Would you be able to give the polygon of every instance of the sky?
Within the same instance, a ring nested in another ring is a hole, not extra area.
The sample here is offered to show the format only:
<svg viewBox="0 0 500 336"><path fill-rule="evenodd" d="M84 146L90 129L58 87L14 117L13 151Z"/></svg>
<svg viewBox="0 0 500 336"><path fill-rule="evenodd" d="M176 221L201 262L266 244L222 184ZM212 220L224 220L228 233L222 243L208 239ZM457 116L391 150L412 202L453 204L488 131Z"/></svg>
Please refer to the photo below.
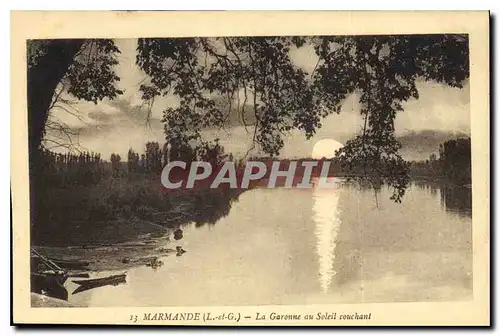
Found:
<svg viewBox="0 0 500 336"><path fill-rule="evenodd" d="M142 152L146 141L155 141L164 142L163 125L161 121L163 110L178 103L177 97L171 96L166 98L156 99L148 123L147 110L142 106L142 102L138 88L147 77L135 63L137 40L132 39L115 40L122 53L118 57L119 63L116 67L116 73L120 78L119 87L125 90L123 95L113 101L105 100L96 104L85 102L75 102L72 107L78 114L78 118L58 109L52 111L53 117L64 122L78 134L73 137L73 142L78 143L81 149L99 152L107 159L113 153L118 153L125 159L129 148ZM425 134L470 134L470 103L468 82L463 89L452 88L442 84L421 81L416 84L421 97L417 100L411 99L403 104L404 111L398 114L395 121L396 135L401 136L425 131ZM285 138L285 145L280 154L281 157L310 157L315 143L322 139L333 139L343 143L361 129L360 107L356 94L351 94L344 102L340 114L330 115L322 121L323 126L311 140L307 141L303 133L295 131ZM236 157L243 156L251 146L251 131L242 126L234 126L221 130L206 130L203 136L210 138L219 137L227 152L232 152ZM310 73L316 65L317 59L312 48L307 46L291 52L291 57L295 64ZM417 140L415 144L403 154L408 159L423 159L428 157L430 148L435 148L433 144L424 150L419 150Z"/></svg>

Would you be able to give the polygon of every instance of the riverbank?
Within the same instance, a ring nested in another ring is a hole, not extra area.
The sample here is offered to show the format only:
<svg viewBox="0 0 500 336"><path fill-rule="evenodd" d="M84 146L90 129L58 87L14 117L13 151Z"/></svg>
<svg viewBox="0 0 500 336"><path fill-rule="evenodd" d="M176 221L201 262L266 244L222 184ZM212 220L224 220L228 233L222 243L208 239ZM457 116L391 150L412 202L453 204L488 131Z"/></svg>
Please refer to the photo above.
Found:
<svg viewBox="0 0 500 336"><path fill-rule="evenodd" d="M35 221L32 225L31 240L33 245L61 247L112 244L122 243L135 240L140 236L148 234L161 234L191 222L201 225L214 223L220 218L228 214L232 204L244 190L238 189L216 189L204 188L169 191L163 190L158 180L151 177L143 177L138 179L118 178L108 178L92 186L50 187L36 190L33 207Z"/></svg>
<svg viewBox="0 0 500 336"><path fill-rule="evenodd" d="M137 236L135 240L116 244L97 244L82 246L53 247L47 246L33 246L31 247L49 259L56 260L85 262L85 266L80 266L76 269L69 269L69 278L65 287L73 285L72 280L80 280L83 273L92 278L97 278L130 271L140 267L149 267L156 270L165 263L171 263L173 259L180 257L187 251L182 248L182 243L183 234L181 229L173 230L169 229L158 232ZM80 307L71 302L59 300L48 296L32 293L31 300L32 307ZM177 251L180 246L181 252Z"/></svg>
<svg viewBox="0 0 500 336"><path fill-rule="evenodd" d="M62 308L81 307L85 307L80 305L79 305L62 300L50 297L50 296L43 295L35 293L31 293L31 307L35 308L39 307L44 308Z"/></svg>
<svg viewBox="0 0 500 336"><path fill-rule="evenodd" d="M415 175L410 175L410 178L412 182L422 182L451 187L455 187L472 188L472 184L471 181L456 181L448 179L443 177L437 176Z"/></svg>
<svg viewBox="0 0 500 336"><path fill-rule="evenodd" d="M121 270L135 266L142 266L147 264L157 258L164 257L176 254L175 246L181 246L183 241L175 241L170 233L155 238L153 235L142 236L134 241L124 242L125 243L78 246L55 247L47 246L33 246L33 248L45 256L51 259L59 259L75 261L85 261L89 262L89 266L85 267L84 271L98 272L107 271Z"/></svg>

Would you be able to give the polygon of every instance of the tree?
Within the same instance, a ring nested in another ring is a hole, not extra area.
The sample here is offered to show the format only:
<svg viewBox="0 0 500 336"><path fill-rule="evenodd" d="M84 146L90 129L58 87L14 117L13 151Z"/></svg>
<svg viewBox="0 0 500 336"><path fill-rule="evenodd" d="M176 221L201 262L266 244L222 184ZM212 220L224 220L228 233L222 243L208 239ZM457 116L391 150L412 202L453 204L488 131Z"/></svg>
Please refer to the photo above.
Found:
<svg viewBox="0 0 500 336"><path fill-rule="evenodd" d="M140 159L140 170L143 174L144 173L148 170L145 169L147 169L146 164L146 159L145 154L141 154Z"/></svg>
<svg viewBox="0 0 500 336"><path fill-rule="evenodd" d="M113 175L117 177L120 169L120 164L121 158L119 154L112 153L110 157L110 162L111 160Z"/></svg>
<svg viewBox="0 0 500 336"><path fill-rule="evenodd" d="M364 119L362 134L349 141L339 153L339 160L345 169L357 169L361 166L366 176L376 175L378 179L394 188L393 198L397 201L401 199L408 183L408 168L399 154L400 145L394 137L394 120L406 100L419 97L416 85L417 80L436 81L460 88L469 75L468 50L468 39L466 35L442 34L434 35L279 37L246 37L139 39L136 63L147 74L147 80L140 87L143 99L151 106L156 97L172 94L180 99L179 107L165 109L163 118L166 140L174 152L187 147L189 143L203 144L201 132L206 127L223 127L233 110L239 111L243 123L248 127L248 106L252 111L253 144L258 145L267 154L278 155L284 144L283 137L294 129L302 130L308 139L322 126L321 119L332 113L339 113L343 101L350 93L357 93L362 107L360 112ZM29 48L28 87L28 103L30 134L30 151L39 147L47 121L48 112L58 83L67 83L67 92L77 98L96 102L107 97L112 99L123 92L115 87L118 79L112 67L117 63L115 56L119 51L112 40L46 40L29 42L38 48ZM289 51L307 45L313 45L319 61L310 75L294 64ZM219 104L216 98L225 97L226 105Z"/></svg>
<svg viewBox="0 0 500 336"><path fill-rule="evenodd" d="M127 162L128 172L131 173L135 173L139 171L139 154L135 152L131 147L128 152L127 158Z"/></svg>
<svg viewBox="0 0 500 336"><path fill-rule="evenodd" d="M416 80L431 80L447 84L454 87L461 87L469 75L469 61L468 40L466 36L452 35L411 35L405 36L335 37L324 38L316 47L317 53L325 62L318 66L316 79L313 84L314 90L321 93L322 106L339 111L338 101L351 92L358 92L360 97L361 113L364 119L362 134L347 142L339 152L342 165L348 170L360 165L385 183L393 187L394 192L391 198L400 202L409 181L407 165L399 154L400 143L396 141L394 134L394 121L397 113L403 111L402 103L411 98L419 99L419 94L416 87Z"/></svg>
<svg viewBox="0 0 500 336"><path fill-rule="evenodd" d="M399 154L400 145L394 137L394 122L396 114L403 110L402 103L409 99L419 97L416 85L417 80L432 80L460 88L469 75L468 53L468 37L460 35L401 35L397 36L332 36L307 38L297 37L239 37L155 39L139 39L137 63L150 78L150 82L141 86L144 100L151 101L157 96L171 94L179 96L180 107L165 109L164 116L166 139L180 142L201 141L201 129L208 127L222 127L235 105L245 123L245 106L249 103L254 111L253 140L268 154L277 155L283 146L282 136L292 129L303 130L307 139L312 137L321 124L321 118L333 113L339 113L343 101L349 93L357 93L362 107L360 112L364 119L363 133L348 142L338 155L343 166L347 171L363 167L364 176L376 176L379 182L387 184L394 188L393 199L400 202L408 183L408 167ZM305 43L312 44L319 59L313 74L308 74L293 63L289 51L293 48L301 48ZM227 97L228 105L225 110L215 102L214 96Z"/></svg>
<svg viewBox="0 0 500 336"><path fill-rule="evenodd" d="M210 163L213 168L217 167L221 165L223 161L225 161L229 156L225 154L224 147L220 145L218 138L214 141L210 142L205 142L199 146L196 150L199 160Z"/></svg>
<svg viewBox="0 0 500 336"><path fill-rule="evenodd" d="M28 111L29 145L30 153L36 154L42 142L49 117L49 113L54 103L58 101L62 94L68 94L76 98L96 103L105 98L112 99L123 92L115 86L119 79L114 72L114 65L119 64L115 56L120 52L111 39L58 39L48 40L31 40L27 41L28 55L28 71L27 75ZM58 86L65 89L57 90Z"/></svg>
<svg viewBox="0 0 500 336"><path fill-rule="evenodd" d="M306 79L305 72L293 64L289 56L292 38L278 37L274 38L219 38L139 39L138 48L137 63L150 78L150 83L141 85L144 100L152 100L157 96L171 94L178 96L181 102L179 107L166 109L163 117L167 142L185 144L191 141L201 142L201 130L208 127L221 127L229 116L233 107L240 111L245 126L245 108L251 102L255 121L253 140L269 153L277 154L283 145L282 133L297 128L312 131L308 117L310 113L315 113L311 101L311 91ZM214 97L226 97L228 102L227 109L219 105ZM244 99L239 99L239 91L244 91ZM286 121L283 115L291 119Z"/></svg>
<svg viewBox="0 0 500 336"><path fill-rule="evenodd" d="M447 141L442 144L443 149L441 158L442 164L442 175L451 180L451 181L463 183L470 183L471 179L471 139L468 137L464 138L460 138Z"/></svg>
<svg viewBox="0 0 500 336"><path fill-rule="evenodd" d="M162 168L161 164L162 154L160 147L158 142L147 142L146 145L145 157L146 161L146 168L147 172L151 173L152 172L160 172Z"/></svg>
<svg viewBox="0 0 500 336"><path fill-rule="evenodd" d="M169 160L170 162L175 161L182 161L188 163L188 164L192 162L195 158L195 151L190 145L185 143L181 143L175 140L172 140L170 149L169 154Z"/></svg>

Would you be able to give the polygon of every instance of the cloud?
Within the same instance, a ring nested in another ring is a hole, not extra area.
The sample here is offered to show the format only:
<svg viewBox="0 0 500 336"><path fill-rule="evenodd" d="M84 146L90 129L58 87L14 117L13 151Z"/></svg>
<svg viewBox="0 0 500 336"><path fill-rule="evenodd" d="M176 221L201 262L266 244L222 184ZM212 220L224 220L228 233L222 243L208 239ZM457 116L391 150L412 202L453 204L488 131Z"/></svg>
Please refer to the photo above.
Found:
<svg viewBox="0 0 500 336"><path fill-rule="evenodd" d="M419 82L417 86L420 96L418 100L412 99L405 103L403 112L398 113L395 123L396 131L399 135L408 131L435 130L446 132L447 131L459 131L465 133L470 134L470 120L471 116L470 105L470 87L468 82L463 89L454 88L433 82Z"/></svg>
<svg viewBox="0 0 500 336"><path fill-rule="evenodd" d="M88 102L79 102L74 104L73 108L77 117L64 111L57 111L55 117L59 120L63 120L68 126L71 132L75 133L73 142L78 143L81 149L87 149L97 151L102 153L104 157L108 157L112 153L118 153L123 157L131 146L137 150L142 150L145 142L150 141L163 141L164 138L162 121L154 116L148 117L148 113L145 106L135 105L129 97L123 97L111 101L107 100L101 102L96 105ZM50 137L56 134L48 134Z"/></svg>
<svg viewBox="0 0 500 336"><path fill-rule="evenodd" d="M126 97L124 98L116 99L110 102L111 106L119 110L122 114L130 119L139 123L145 123L149 120L153 119L153 116L149 115L147 107L145 104L138 105L134 104L130 97Z"/></svg>
<svg viewBox="0 0 500 336"><path fill-rule="evenodd" d="M427 160L432 153L438 154L439 149L439 145L448 140L466 136L467 134L459 132L432 130L424 130L422 131L411 131L397 137L397 140L402 144L401 155L408 160Z"/></svg>
<svg viewBox="0 0 500 336"><path fill-rule="evenodd" d="M92 111L88 113L88 117L91 119L95 120L97 122L106 122L110 120L111 119L110 115L105 113L101 111Z"/></svg>

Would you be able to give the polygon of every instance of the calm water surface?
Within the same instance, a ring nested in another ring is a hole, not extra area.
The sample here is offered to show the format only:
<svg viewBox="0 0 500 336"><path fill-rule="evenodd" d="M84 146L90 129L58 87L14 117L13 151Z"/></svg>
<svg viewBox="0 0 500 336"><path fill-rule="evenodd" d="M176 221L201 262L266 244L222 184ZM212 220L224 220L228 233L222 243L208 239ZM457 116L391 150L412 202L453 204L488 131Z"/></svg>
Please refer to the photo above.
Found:
<svg viewBox="0 0 500 336"><path fill-rule="evenodd" d="M179 258L173 255L163 258L164 265L155 270L145 266L128 269L127 284L97 288L70 296L69 301L90 306L154 306L299 304L467 300L472 299L471 190L466 188L451 188L423 183L413 183L400 205L392 202L388 191L384 190L375 199L373 190L362 190L354 186L341 183L338 188L317 190L291 189L256 189L243 193L233 206L229 215L211 226L195 227L194 225L185 227L182 245L187 252ZM68 280L68 291L72 292L76 286Z"/></svg>

